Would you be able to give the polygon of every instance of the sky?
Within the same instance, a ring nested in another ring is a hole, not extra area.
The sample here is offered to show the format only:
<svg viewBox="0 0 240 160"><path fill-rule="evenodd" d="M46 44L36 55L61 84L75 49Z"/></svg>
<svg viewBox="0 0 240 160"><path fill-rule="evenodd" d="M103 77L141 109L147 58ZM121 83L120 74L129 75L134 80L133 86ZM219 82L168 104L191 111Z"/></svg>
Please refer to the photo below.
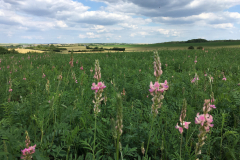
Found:
<svg viewBox="0 0 240 160"><path fill-rule="evenodd" d="M209 40L217 40L240 39L240 0L0 0L0 43L159 43L173 41L188 41L186 40L201 38Z"/></svg>

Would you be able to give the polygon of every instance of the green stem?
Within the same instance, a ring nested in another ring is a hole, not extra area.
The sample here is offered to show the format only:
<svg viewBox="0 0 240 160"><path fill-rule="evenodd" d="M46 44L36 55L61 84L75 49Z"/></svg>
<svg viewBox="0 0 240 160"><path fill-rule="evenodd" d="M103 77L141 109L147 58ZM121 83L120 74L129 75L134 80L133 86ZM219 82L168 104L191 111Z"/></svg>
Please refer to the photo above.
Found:
<svg viewBox="0 0 240 160"><path fill-rule="evenodd" d="M95 154L94 153L95 147L96 133L96 119L97 117L95 115L95 126L94 137L94 141L93 154L93 159L95 160Z"/></svg>
<svg viewBox="0 0 240 160"><path fill-rule="evenodd" d="M148 141L147 147L145 155L146 158L147 155L149 144L150 139L153 125L154 117L154 115L151 116L153 116L152 119L150 131ZM153 112L153 114L154 114L154 113Z"/></svg>
<svg viewBox="0 0 240 160"><path fill-rule="evenodd" d="M180 151L180 160L181 160L181 152L182 144L182 140L183 134L181 134L181 138Z"/></svg>
<svg viewBox="0 0 240 160"><path fill-rule="evenodd" d="M116 148L116 160L119 160L119 141L120 135L118 134Z"/></svg>

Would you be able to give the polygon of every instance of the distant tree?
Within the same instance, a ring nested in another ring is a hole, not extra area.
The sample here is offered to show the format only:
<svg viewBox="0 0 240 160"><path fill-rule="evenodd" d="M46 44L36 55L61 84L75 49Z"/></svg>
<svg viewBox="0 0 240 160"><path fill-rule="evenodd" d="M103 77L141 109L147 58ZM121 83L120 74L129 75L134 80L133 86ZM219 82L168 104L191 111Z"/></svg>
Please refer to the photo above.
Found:
<svg viewBox="0 0 240 160"><path fill-rule="evenodd" d="M188 49L194 49L194 47L193 46L189 46Z"/></svg>
<svg viewBox="0 0 240 160"><path fill-rule="evenodd" d="M201 38L197 39L192 39L185 42L187 43L196 43L209 42L205 39L199 39Z"/></svg>
<svg viewBox="0 0 240 160"><path fill-rule="evenodd" d="M0 46L0 54L8 54L9 53L8 49L5 48Z"/></svg>
<svg viewBox="0 0 240 160"><path fill-rule="evenodd" d="M14 50L16 49L13 49L9 50L5 48L0 46L0 54L16 54L20 53Z"/></svg>

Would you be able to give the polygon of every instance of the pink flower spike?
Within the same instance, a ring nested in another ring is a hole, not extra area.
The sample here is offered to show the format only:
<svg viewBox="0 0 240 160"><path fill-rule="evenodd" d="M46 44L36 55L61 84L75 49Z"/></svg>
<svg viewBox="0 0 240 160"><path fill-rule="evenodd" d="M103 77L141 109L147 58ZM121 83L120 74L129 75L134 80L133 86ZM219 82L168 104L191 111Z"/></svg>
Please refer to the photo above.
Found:
<svg viewBox="0 0 240 160"><path fill-rule="evenodd" d="M226 78L225 77L221 80L225 80L226 82Z"/></svg>

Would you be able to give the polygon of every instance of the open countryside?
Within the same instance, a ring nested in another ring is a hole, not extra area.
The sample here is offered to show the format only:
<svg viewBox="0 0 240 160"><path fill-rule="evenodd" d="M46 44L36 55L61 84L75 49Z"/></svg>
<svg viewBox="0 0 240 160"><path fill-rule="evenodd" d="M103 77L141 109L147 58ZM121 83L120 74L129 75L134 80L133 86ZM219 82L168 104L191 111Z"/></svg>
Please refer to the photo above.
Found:
<svg viewBox="0 0 240 160"><path fill-rule="evenodd" d="M0 0L0 137L0 160L157 160L240 160L240 24L240 1L202 1L190 0L186 1L132 0L47 0L36 1L28 0Z"/></svg>

